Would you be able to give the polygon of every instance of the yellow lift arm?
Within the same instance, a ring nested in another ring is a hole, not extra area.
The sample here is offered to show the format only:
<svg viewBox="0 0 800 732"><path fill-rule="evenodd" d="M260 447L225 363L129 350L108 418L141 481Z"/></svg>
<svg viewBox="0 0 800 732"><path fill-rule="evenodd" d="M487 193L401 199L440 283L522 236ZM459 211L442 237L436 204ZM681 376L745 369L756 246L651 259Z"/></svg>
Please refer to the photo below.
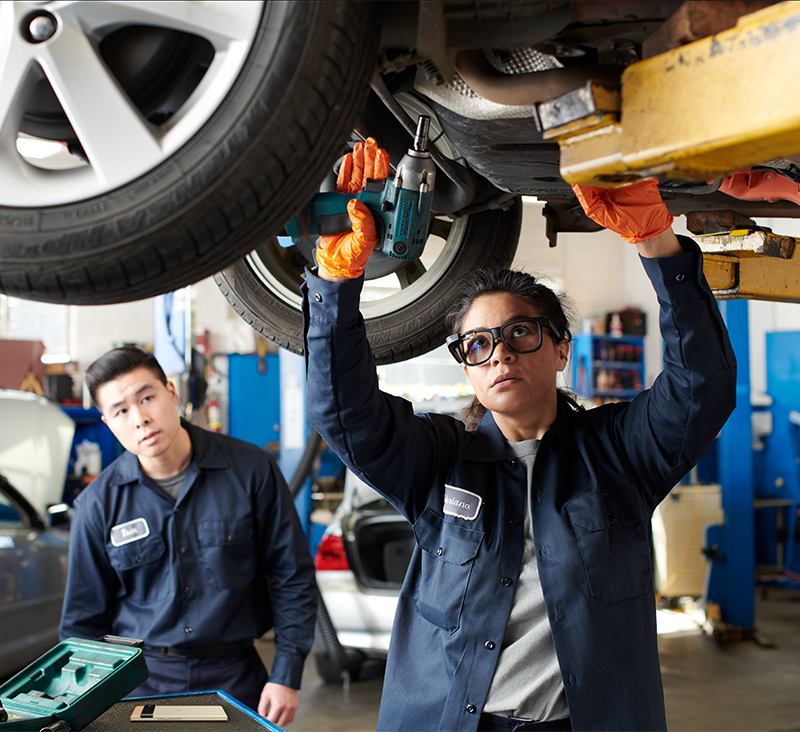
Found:
<svg viewBox="0 0 800 732"><path fill-rule="evenodd" d="M653 176L698 181L717 179L740 169L800 154L800 96L797 92L797 70L800 66L800 2L782 2L739 18L735 27L628 66L622 75L620 95L595 82L562 96L537 105L537 116L545 138L560 143L562 176L568 183L602 186L620 185ZM800 256L794 258L796 240L767 232L746 230L697 238L704 253L706 277L719 298L751 298L800 302Z"/></svg>

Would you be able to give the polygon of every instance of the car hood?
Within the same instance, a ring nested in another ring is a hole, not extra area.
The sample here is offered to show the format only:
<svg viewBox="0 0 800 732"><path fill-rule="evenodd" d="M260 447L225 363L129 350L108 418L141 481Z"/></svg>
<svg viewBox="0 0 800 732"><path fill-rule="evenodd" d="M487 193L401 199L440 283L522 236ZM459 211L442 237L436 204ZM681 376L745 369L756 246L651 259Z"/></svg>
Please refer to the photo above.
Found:
<svg viewBox="0 0 800 732"><path fill-rule="evenodd" d="M13 390L0 390L0 473L44 516L48 506L62 502L64 487L75 428L75 422L50 400L30 393Z"/></svg>

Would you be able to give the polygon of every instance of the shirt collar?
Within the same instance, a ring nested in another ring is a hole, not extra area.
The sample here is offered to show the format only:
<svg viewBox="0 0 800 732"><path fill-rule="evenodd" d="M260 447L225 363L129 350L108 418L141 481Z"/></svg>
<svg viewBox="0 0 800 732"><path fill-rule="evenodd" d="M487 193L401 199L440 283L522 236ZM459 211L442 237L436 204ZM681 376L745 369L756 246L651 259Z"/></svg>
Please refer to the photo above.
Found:
<svg viewBox="0 0 800 732"><path fill-rule="evenodd" d="M225 469L229 467L229 462L220 447L219 441L211 438L211 433L204 429L191 424L181 418L181 424L189 433L193 448L193 456L190 465L195 464L198 469ZM114 471L110 477L110 482L120 485L143 480L143 474L137 457L126 450L113 464Z"/></svg>
<svg viewBox="0 0 800 732"><path fill-rule="evenodd" d="M488 410L480 421L476 430L468 435L472 435L473 439L469 447L469 458L478 462L487 462L503 460L507 459L507 455L505 439L495 421L492 413ZM575 412L564 396L559 393L557 397L557 417L545 434L553 434L570 444L575 444L574 433L574 424Z"/></svg>
<svg viewBox="0 0 800 732"><path fill-rule="evenodd" d="M557 415L555 420L547 432L554 434L566 442L572 445L576 444L574 433L575 429L575 421L577 413L564 395L559 392L557 395Z"/></svg>
<svg viewBox="0 0 800 732"><path fill-rule="evenodd" d="M200 469L227 469L230 465L221 447L220 440L212 438L213 433L189 423L181 418L181 424L189 433L194 451L193 460Z"/></svg>
<svg viewBox="0 0 800 732"><path fill-rule="evenodd" d="M467 434L472 436L472 441L468 448L469 459L479 462L492 462L506 459L505 440L491 413L488 409L481 419L475 431Z"/></svg>

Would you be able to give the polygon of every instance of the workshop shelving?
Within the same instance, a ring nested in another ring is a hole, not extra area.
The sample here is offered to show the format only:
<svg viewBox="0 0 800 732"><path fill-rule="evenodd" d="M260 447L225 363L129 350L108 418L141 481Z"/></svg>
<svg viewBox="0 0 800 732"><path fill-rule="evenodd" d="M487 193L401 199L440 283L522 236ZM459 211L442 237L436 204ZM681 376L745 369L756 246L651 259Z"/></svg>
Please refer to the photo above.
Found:
<svg viewBox="0 0 800 732"><path fill-rule="evenodd" d="M615 336L605 335L578 335L574 339L573 387L578 395L594 400L598 404L631 399L643 389L644 377L644 338L640 336Z"/></svg>

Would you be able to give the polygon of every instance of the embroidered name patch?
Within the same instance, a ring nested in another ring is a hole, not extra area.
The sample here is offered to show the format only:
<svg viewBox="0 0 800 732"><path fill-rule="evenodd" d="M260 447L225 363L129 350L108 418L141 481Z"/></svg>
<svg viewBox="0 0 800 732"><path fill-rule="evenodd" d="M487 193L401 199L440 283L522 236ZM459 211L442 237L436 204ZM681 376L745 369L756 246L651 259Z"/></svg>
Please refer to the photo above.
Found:
<svg viewBox="0 0 800 732"><path fill-rule="evenodd" d="M470 521L476 520L482 504L482 498L477 494L446 484L445 489L443 512L448 515L455 516Z"/></svg>
<svg viewBox="0 0 800 732"><path fill-rule="evenodd" d="M111 528L110 535L112 545L118 547L144 538L148 536L150 532L148 524L144 518L138 518L118 525Z"/></svg>

